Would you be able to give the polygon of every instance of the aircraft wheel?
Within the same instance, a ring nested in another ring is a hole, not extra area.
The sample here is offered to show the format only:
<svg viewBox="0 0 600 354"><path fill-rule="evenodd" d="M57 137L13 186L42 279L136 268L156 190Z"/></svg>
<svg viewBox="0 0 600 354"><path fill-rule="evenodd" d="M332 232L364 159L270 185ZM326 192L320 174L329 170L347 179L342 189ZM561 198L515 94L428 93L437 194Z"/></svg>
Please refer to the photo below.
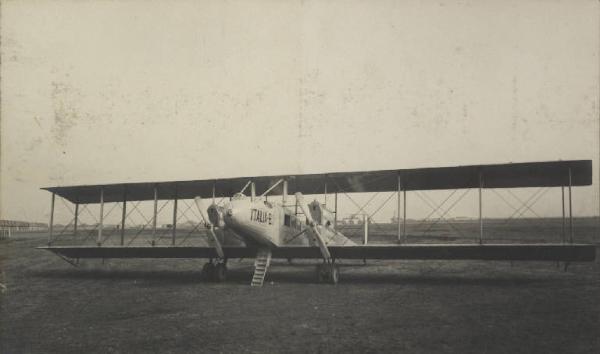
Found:
<svg viewBox="0 0 600 354"><path fill-rule="evenodd" d="M339 268L333 265L331 267L330 273L330 277L329 279L332 284L337 284L339 279Z"/></svg>
<svg viewBox="0 0 600 354"><path fill-rule="evenodd" d="M321 283L328 283L337 284L339 279L339 268L334 265L321 264L317 266L317 280Z"/></svg>
<svg viewBox="0 0 600 354"><path fill-rule="evenodd" d="M202 273L203 278L209 281L210 281L214 278L215 268L214 264L210 262L208 262L203 266Z"/></svg>
<svg viewBox="0 0 600 354"><path fill-rule="evenodd" d="M226 277L226 267L224 263L218 263L214 268L213 272L214 276L213 277L214 281L218 282L222 282L225 281Z"/></svg>
<svg viewBox="0 0 600 354"><path fill-rule="evenodd" d="M316 269L317 279L319 283L322 283L327 281L328 277L327 267L325 265L319 264L321 265L317 265Z"/></svg>

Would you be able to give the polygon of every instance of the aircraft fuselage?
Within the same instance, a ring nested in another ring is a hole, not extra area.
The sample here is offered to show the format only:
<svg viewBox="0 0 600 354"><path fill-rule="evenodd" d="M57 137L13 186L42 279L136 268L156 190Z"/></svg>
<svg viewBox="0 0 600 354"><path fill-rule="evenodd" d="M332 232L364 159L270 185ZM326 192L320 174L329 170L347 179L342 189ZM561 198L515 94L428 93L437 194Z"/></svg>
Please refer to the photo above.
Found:
<svg viewBox="0 0 600 354"><path fill-rule="evenodd" d="M256 244L271 247L276 247L286 245L309 245L309 231L306 224L305 219L302 215L297 216L294 211L278 203L274 203L262 200L256 200L252 201L250 197L237 197L226 203L220 210L219 217L221 217L224 224L251 244ZM220 222L222 220L211 220L214 224L214 221ZM208 214L213 216L214 212Z"/></svg>

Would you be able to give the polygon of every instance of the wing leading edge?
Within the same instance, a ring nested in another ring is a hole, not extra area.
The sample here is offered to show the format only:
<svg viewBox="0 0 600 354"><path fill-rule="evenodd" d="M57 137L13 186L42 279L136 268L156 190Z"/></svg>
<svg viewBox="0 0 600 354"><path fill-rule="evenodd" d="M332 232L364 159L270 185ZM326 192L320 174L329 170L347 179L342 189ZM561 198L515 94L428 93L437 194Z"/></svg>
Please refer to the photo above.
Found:
<svg viewBox="0 0 600 354"><path fill-rule="evenodd" d="M192 199L198 196L203 198L216 197L229 197L243 188L249 180L253 181L259 194L268 189L280 179L288 180L288 193L314 194L323 192L323 185L327 183L327 193L344 192L350 193L396 191L400 180L401 190L429 190L475 188L481 187L486 188L555 187L569 185L569 179L572 186L583 186L592 184L592 160L573 160L567 161L535 162L447 167L348 172L337 172L317 174L296 174L273 176L262 176L183 181L131 183L53 187L42 188L75 203L99 203L102 190L104 202L134 201L153 200L156 192L157 199ZM282 195L282 187L278 186L271 191L272 195Z"/></svg>

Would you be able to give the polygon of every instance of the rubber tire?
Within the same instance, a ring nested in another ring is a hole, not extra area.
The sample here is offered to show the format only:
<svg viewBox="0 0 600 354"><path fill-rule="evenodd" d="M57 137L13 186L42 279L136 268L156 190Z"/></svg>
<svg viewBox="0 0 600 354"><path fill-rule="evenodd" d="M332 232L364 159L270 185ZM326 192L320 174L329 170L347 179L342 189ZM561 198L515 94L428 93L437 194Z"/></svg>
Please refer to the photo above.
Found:
<svg viewBox="0 0 600 354"><path fill-rule="evenodd" d="M339 280L339 270L337 266L332 265L331 268L331 270L329 274L330 275L329 280L332 284L337 284Z"/></svg>
<svg viewBox="0 0 600 354"><path fill-rule="evenodd" d="M320 283L322 283L326 281L326 276L324 272L325 271L323 265L320 264L316 266L316 271L317 281Z"/></svg>
<svg viewBox="0 0 600 354"><path fill-rule="evenodd" d="M317 279L319 283L337 283L338 276L337 275L337 269L333 266L332 266L325 264L321 264L317 266ZM335 282L333 280L333 273L332 275L333 269L336 269Z"/></svg>
<svg viewBox="0 0 600 354"><path fill-rule="evenodd" d="M217 263L213 270L213 280L217 282L224 282L226 279L226 267L224 263Z"/></svg>
<svg viewBox="0 0 600 354"><path fill-rule="evenodd" d="M213 264L209 262L204 265L202 271L203 278L208 281L212 281L214 278L215 270L214 272L215 268L214 264Z"/></svg>

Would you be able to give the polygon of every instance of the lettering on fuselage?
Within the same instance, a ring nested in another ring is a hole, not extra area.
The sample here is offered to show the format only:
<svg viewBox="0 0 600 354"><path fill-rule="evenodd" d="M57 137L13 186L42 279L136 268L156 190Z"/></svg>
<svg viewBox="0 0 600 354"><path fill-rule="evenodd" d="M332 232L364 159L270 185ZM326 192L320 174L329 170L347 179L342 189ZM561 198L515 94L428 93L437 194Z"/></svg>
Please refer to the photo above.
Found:
<svg viewBox="0 0 600 354"><path fill-rule="evenodd" d="M251 209L251 221L272 225L272 213L258 209Z"/></svg>

